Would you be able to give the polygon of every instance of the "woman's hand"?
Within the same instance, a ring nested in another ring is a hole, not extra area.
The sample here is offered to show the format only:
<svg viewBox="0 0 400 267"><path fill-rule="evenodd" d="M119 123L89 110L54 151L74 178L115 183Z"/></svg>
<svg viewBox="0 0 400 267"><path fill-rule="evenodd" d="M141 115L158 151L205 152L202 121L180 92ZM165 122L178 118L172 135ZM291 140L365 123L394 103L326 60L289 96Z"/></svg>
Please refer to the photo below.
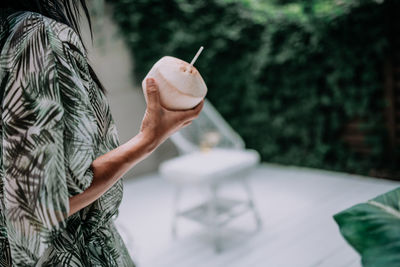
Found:
<svg viewBox="0 0 400 267"><path fill-rule="evenodd" d="M189 125L200 113L204 104L204 100L200 102L197 106L192 109L183 111L175 111L164 108L160 103L159 90L158 86L153 78L147 78L146 81L147 107L142 123L140 131L148 142L156 147L166 140L171 135L185 126Z"/></svg>

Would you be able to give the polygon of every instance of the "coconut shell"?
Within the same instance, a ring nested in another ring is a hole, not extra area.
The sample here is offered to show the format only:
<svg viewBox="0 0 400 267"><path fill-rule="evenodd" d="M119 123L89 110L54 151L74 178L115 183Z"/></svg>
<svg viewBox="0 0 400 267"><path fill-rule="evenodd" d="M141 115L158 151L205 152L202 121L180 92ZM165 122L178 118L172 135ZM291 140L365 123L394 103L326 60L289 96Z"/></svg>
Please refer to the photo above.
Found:
<svg viewBox="0 0 400 267"><path fill-rule="evenodd" d="M207 92L207 87L203 79L198 71L195 67L184 61L175 57L165 56L158 61L154 65L145 78L142 83L142 87L146 96L145 92L146 88L145 80L149 77L154 78L159 86L159 90L161 103L164 107L173 110L186 110L195 107L205 96Z"/></svg>

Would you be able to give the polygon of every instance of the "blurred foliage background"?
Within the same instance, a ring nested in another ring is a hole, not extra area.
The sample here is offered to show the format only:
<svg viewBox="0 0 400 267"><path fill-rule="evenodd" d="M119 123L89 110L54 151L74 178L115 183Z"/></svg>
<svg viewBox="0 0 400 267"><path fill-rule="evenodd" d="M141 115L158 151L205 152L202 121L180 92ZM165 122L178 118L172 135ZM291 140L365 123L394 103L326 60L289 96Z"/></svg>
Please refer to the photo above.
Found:
<svg viewBox="0 0 400 267"><path fill-rule="evenodd" d="M396 125L388 125L387 111L392 100L385 91L385 67L388 61L392 61L392 35L394 24L393 18L398 14L400 1L391 0L321 0L293 1L287 0L108 0L113 7L114 16L134 57L135 75L140 83L155 62L164 55L172 55L189 62L201 44L206 48L196 64L209 88L208 98L246 142L247 146L260 152L264 161L387 177L397 178L399 148L393 134Z"/></svg>

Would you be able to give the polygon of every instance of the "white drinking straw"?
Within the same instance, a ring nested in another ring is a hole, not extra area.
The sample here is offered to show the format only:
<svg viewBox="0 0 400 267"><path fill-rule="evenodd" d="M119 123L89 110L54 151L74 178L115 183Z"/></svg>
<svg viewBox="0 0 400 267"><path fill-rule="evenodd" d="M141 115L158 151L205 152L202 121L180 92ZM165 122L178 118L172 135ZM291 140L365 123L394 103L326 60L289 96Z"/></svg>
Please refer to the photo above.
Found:
<svg viewBox="0 0 400 267"><path fill-rule="evenodd" d="M190 64L192 67L193 65L196 61L199 56L203 50L204 48L202 45L194 57Z"/></svg>

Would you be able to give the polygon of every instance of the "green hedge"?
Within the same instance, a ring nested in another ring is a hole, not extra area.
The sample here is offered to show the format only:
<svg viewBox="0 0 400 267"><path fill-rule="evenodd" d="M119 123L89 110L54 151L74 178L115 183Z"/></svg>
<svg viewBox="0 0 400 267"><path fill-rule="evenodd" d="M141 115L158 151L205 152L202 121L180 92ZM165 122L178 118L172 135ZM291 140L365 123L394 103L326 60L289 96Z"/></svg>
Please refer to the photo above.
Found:
<svg viewBox="0 0 400 267"><path fill-rule="evenodd" d="M388 47L386 13L388 1L349 1L345 4L334 4L339 1L314 1L312 6L296 1L283 5L274 4L260 1L216 0L197 1L193 0L112 0L114 16L132 53L135 63L135 74L139 83L156 60L165 55L171 55L189 61L200 46L204 44L205 50L196 64L209 87L208 97L221 113L245 140L248 147L256 149L260 152L264 161L367 174L373 169L395 169L394 156L386 151L387 139L383 110L385 106L383 95L383 63ZM346 124L355 119L361 120L360 129L366 133L365 145L371 150L368 156L355 152L342 140L341 135Z"/></svg>

